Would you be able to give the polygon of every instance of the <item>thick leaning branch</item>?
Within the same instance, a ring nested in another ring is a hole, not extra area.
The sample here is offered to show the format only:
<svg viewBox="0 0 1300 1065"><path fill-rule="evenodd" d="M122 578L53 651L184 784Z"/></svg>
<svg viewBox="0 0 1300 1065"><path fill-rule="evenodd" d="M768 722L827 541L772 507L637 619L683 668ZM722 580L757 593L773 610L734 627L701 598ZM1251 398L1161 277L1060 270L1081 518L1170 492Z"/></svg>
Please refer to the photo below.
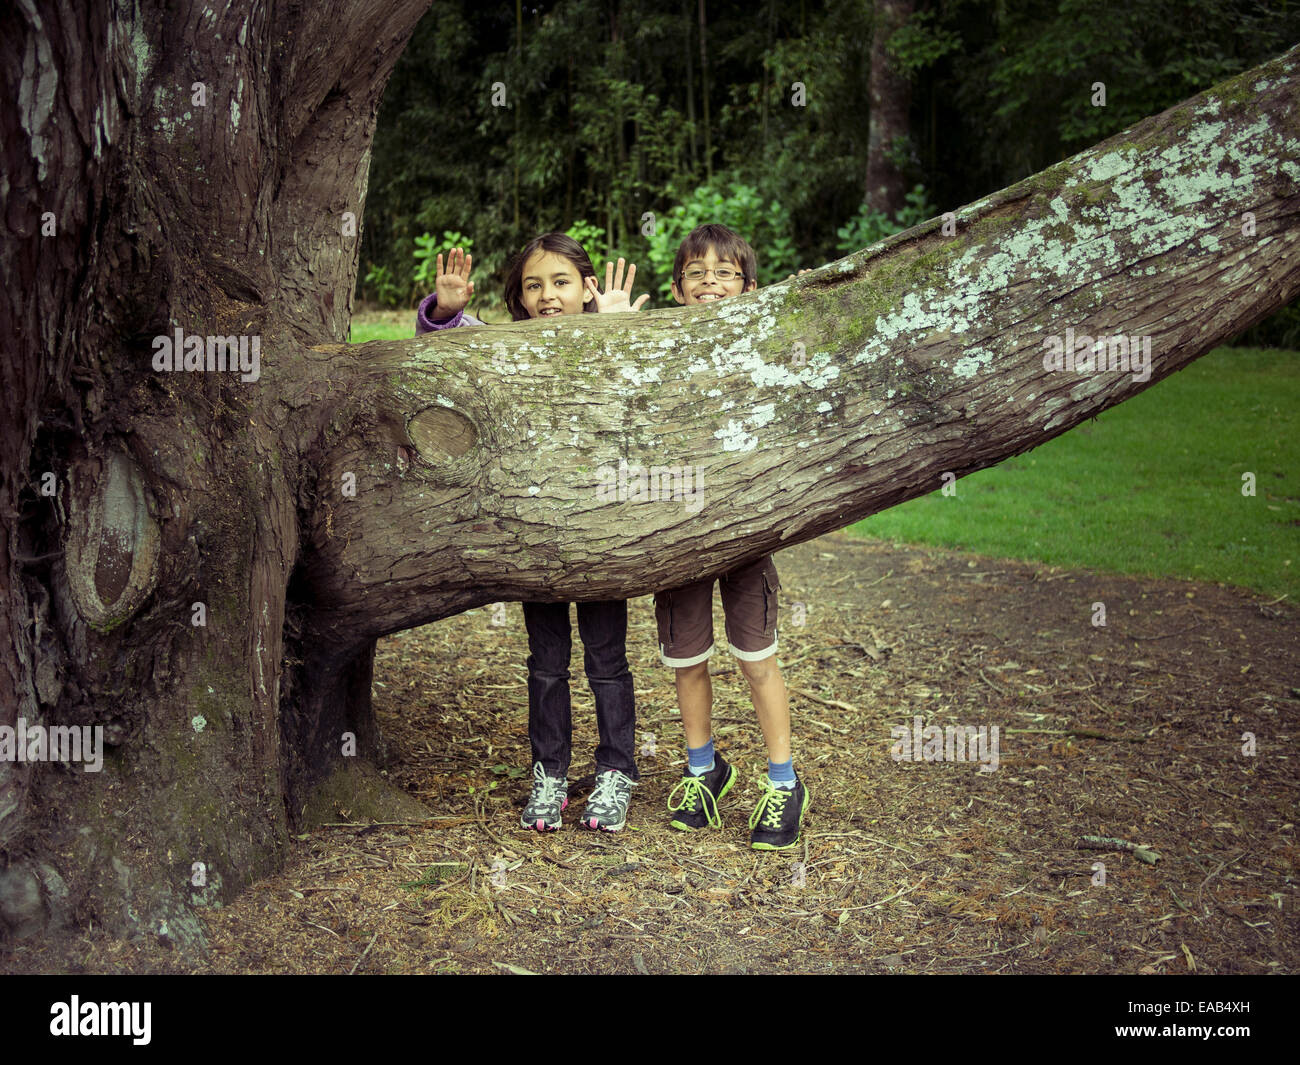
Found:
<svg viewBox="0 0 1300 1065"><path fill-rule="evenodd" d="M317 593L319 633L330 641L394 631L498 599L626 597L677 584L835 528L938 487L945 472L960 476L1025 451L1147 388L1300 293L1300 167L1291 158L1300 136L1300 49L1033 177L956 213L950 237L938 219L799 279L716 305L602 318L579 316L364 345L357 366L373 380L369 411L324 462L310 574ZM690 470L700 497L630 499L602 490L603 474L620 465ZM1126 338L1135 352L1098 372L1046 369L1051 340ZM356 495L341 491L351 474Z"/></svg>

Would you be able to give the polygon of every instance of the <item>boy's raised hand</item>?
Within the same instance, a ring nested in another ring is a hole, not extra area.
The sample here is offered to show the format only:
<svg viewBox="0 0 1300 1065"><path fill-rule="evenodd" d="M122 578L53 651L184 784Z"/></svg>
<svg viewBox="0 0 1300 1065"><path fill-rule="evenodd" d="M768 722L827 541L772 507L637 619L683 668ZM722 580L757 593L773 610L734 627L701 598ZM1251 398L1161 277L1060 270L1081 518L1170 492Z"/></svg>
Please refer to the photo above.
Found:
<svg viewBox="0 0 1300 1065"><path fill-rule="evenodd" d="M605 293L601 293L596 279L592 276L586 279L586 286L593 293L599 311L603 313L638 310L650 299L649 294L642 295L632 302L631 295L636 269L634 264L627 265L626 279L624 279L625 259L619 258L617 262L617 274L613 263L607 262L606 266Z"/></svg>
<svg viewBox="0 0 1300 1065"><path fill-rule="evenodd" d="M469 280L473 257L458 247L453 247L448 254L445 271L443 256L440 252L436 259L436 308L433 319L442 320L453 317L466 307L473 292L473 283Z"/></svg>

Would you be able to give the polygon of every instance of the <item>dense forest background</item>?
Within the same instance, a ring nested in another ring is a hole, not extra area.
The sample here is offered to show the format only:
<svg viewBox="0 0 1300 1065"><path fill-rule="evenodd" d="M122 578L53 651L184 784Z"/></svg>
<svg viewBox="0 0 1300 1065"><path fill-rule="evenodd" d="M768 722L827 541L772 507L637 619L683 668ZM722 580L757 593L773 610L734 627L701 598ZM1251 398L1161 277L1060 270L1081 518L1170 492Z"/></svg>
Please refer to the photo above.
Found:
<svg viewBox="0 0 1300 1065"><path fill-rule="evenodd" d="M722 221L740 230L758 250L761 284L837 258L885 235L1005 187L1300 42L1300 5L1282 0L825 0L562 0L552 3L435 0L396 68L385 95L371 162L359 285L361 299L405 307L433 287L433 256L457 243L469 247L475 259L476 306L497 306L508 261L528 239L549 229L570 231L597 261L623 254L636 263L656 305L666 302L671 257L683 233L699 221ZM867 186L873 62L888 63L911 95L882 150L906 193L902 210L884 211ZM1292 306L1247 333L1249 342L1300 348L1300 307Z"/></svg>

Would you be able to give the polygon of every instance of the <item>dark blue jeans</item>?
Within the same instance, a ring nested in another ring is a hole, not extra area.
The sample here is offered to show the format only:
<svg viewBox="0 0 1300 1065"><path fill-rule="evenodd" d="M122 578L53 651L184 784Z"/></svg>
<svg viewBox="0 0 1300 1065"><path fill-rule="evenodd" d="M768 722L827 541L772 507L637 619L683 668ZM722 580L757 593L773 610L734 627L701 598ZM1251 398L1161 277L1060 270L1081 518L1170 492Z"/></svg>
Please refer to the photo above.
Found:
<svg viewBox="0 0 1300 1065"><path fill-rule="evenodd" d="M578 628L584 647L585 670L595 703L599 740L595 755L596 771L617 770L638 780L635 758L635 716L633 683L626 656L627 607L625 601L578 602L577 606ZM571 756L572 725L569 682L570 678L571 634L568 603L524 603L523 610L529 641L528 676L530 742L533 762L541 762L547 775L567 777Z"/></svg>

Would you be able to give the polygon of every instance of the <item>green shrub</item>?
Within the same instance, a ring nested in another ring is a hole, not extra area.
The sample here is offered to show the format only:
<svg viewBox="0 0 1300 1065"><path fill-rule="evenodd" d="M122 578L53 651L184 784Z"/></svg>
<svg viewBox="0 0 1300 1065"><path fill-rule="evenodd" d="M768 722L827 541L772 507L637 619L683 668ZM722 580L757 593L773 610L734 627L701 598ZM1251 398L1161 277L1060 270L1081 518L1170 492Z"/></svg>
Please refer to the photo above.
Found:
<svg viewBox="0 0 1300 1065"><path fill-rule="evenodd" d="M918 185L905 196L906 204L891 220L881 212L869 210L865 202L860 206L857 214L844 226L837 229L837 249L844 254L856 252L890 235L910 228L934 216L936 208L928 202L924 186Z"/></svg>
<svg viewBox="0 0 1300 1065"><path fill-rule="evenodd" d="M697 226L709 223L723 224L736 231L753 246L757 256L760 286L782 279L797 268L797 259L792 236L792 225L788 210L775 200L765 205L759 191L750 185L737 184L724 191L709 185L699 186L684 200L665 214L656 218L654 229L647 239L649 244L648 259L659 290L670 299L673 261L681 240Z"/></svg>
<svg viewBox="0 0 1300 1065"><path fill-rule="evenodd" d="M598 267L597 256L592 255L592 249L602 246L605 242L606 232L604 228L580 219L574 221L572 225L566 230L566 234L582 246L592 260L593 266Z"/></svg>
<svg viewBox="0 0 1300 1065"><path fill-rule="evenodd" d="M370 264L364 276L363 296L383 307L399 307L403 296L402 287L394 281L391 269L384 265Z"/></svg>
<svg viewBox="0 0 1300 1065"><path fill-rule="evenodd" d="M1279 310L1272 315L1248 329L1230 343L1236 347L1255 347L1294 350L1300 349L1300 300Z"/></svg>

